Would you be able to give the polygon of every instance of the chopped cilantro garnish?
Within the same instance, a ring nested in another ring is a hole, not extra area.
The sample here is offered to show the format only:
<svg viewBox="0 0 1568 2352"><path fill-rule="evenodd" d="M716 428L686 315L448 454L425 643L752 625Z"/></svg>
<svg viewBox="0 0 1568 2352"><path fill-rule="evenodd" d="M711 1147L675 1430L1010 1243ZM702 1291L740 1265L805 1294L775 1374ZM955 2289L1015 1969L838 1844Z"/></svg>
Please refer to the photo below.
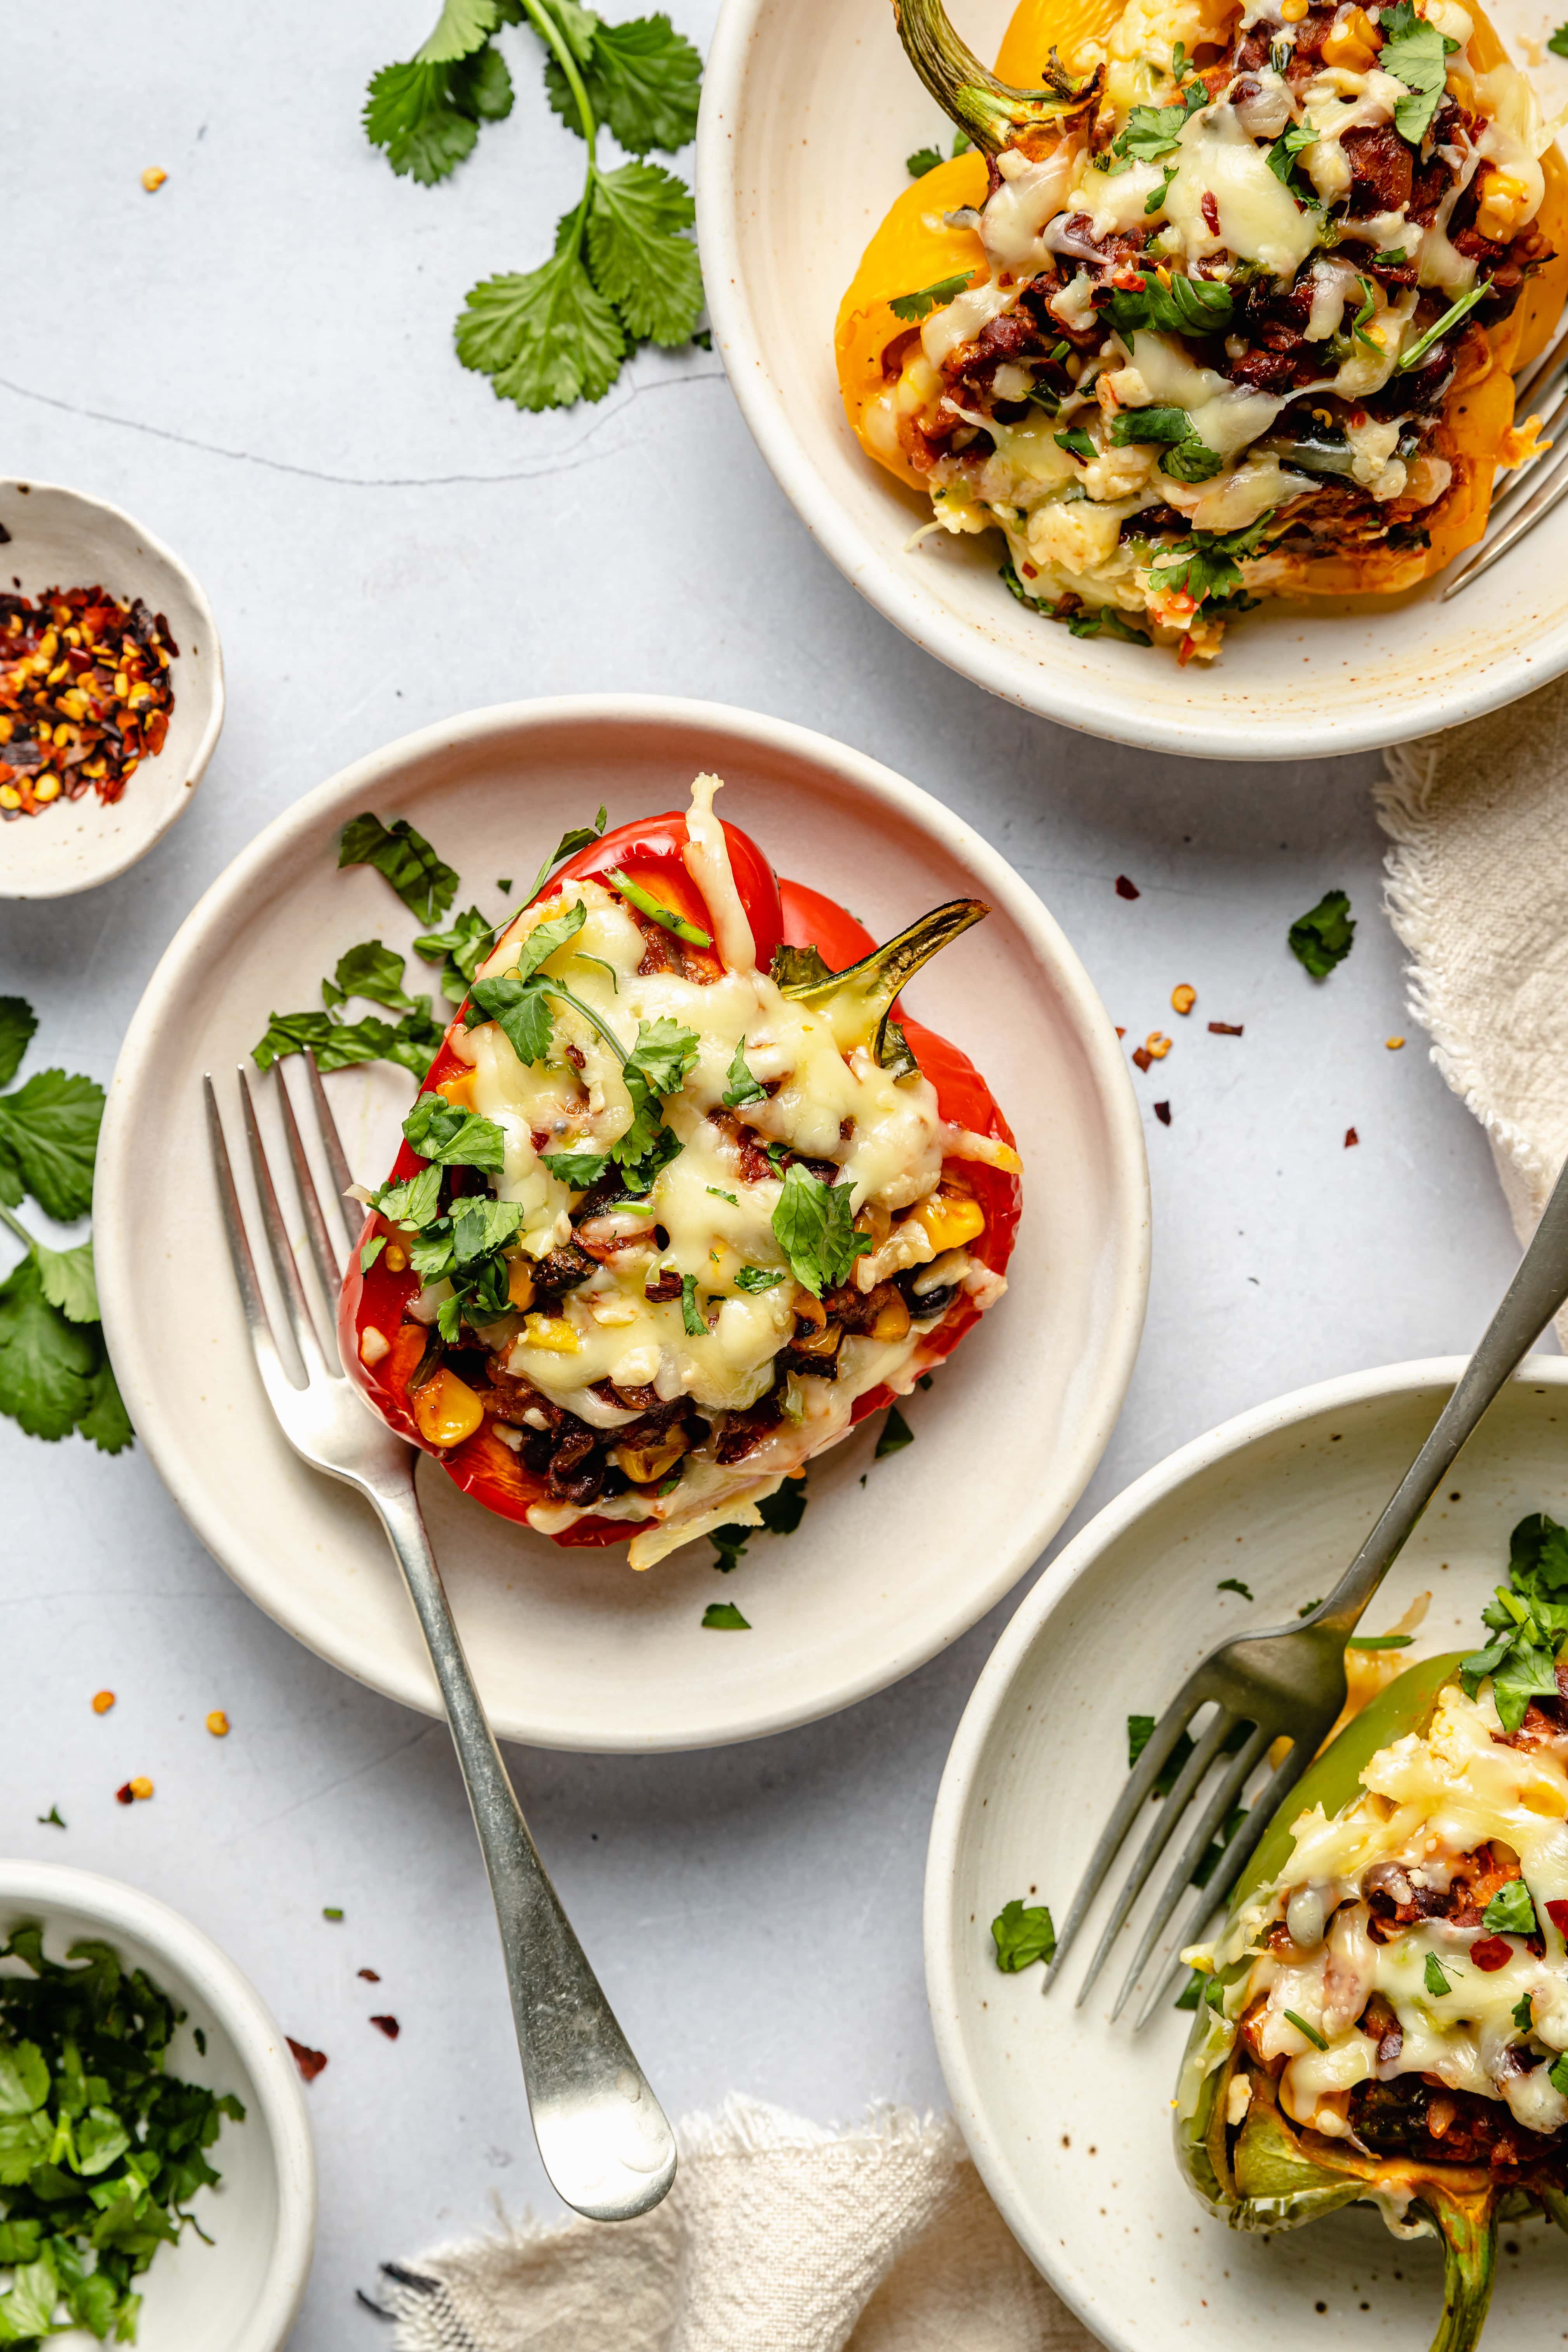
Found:
<svg viewBox="0 0 1568 2352"><path fill-rule="evenodd" d="M1332 889L1290 926L1287 940L1290 950L1310 975L1321 980L1331 972L1351 953L1356 924L1350 915L1350 898L1342 889Z"/></svg>
<svg viewBox="0 0 1568 2352"><path fill-rule="evenodd" d="M710 1185L704 1188L710 1196L720 1198L731 1205L739 1206L738 1197L731 1192L718 1187Z"/></svg>
<svg viewBox="0 0 1568 2352"><path fill-rule="evenodd" d="M1528 1993L1521 1997L1513 2009L1512 2017L1516 2029L1522 2032L1528 2032L1532 2030L1533 2020L1532 1999Z"/></svg>
<svg viewBox="0 0 1568 2352"><path fill-rule="evenodd" d="M1568 58L1568 23L1557 28L1549 37L1545 45L1552 53L1562 58Z"/></svg>
<svg viewBox="0 0 1568 2352"><path fill-rule="evenodd" d="M1272 509L1247 529L1227 533L1195 530L1162 551L1151 567L1151 583L1159 591L1184 590L1200 604L1208 598L1221 598L1241 588L1240 559L1258 553Z"/></svg>
<svg viewBox="0 0 1568 2352"><path fill-rule="evenodd" d="M1424 1979L1426 1990L1435 1998L1444 1997L1452 1990L1451 1985L1436 1956L1429 1953L1425 1960Z"/></svg>
<svg viewBox="0 0 1568 2352"><path fill-rule="evenodd" d="M544 883L555 867L581 849L589 847L602 836L606 824L606 808L602 804L592 825L570 828L563 834L554 850L542 863L528 893L529 903L537 897Z"/></svg>
<svg viewBox="0 0 1568 2352"><path fill-rule="evenodd" d="M1489 278L1481 281L1458 299L1443 315L1401 354L1395 364L1395 373L1408 373L1416 367L1441 339L1490 290L1492 281Z"/></svg>
<svg viewBox="0 0 1568 2352"><path fill-rule="evenodd" d="M786 1277L779 1271L747 1265L738 1269L734 1278L738 1288L749 1293L759 1293L775 1286Z"/></svg>
<svg viewBox="0 0 1568 2352"><path fill-rule="evenodd" d="M448 1102L438 1093L421 1094L403 1123L402 1133L410 1145L426 1161L440 1166L469 1166L498 1173L503 1165L505 1138L499 1125L477 1113Z"/></svg>
<svg viewBox="0 0 1568 2352"><path fill-rule="evenodd" d="M1016 1974L1039 1960L1049 1966L1056 1950L1056 1935L1050 1911L1046 1906L1026 1906L1021 1897L1007 1902L991 1925L997 1969L1003 1972Z"/></svg>
<svg viewBox="0 0 1568 2352"><path fill-rule="evenodd" d="M1201 80L1194 79L1182 91L1178 104L1162 108L1137 105L1131 110L1124 130L1112 143L1112 153L1131 160L1155 160L1175 147L1191 116L1211 102L1207 88Z"/></svg>
<svg viewBox="0 0 1568 2352"><path fill-rule="evenodd" d="M1403 248L1378 251L1373 257L1373 267L1401 268L1407 265L1407 254Z"/></svg>
<svg viewBox="0 0 1568 2352"><path fill-rule="evenodd" d="M1149 406L1118 411L1111 419L1110 440L1113 446L1138 443L1173 444L1185 439L1191 428L1187 412L1180 407Z"/></svg>
<svg viewBox="0 0 1568 2352"><path fill-rule="evenodd" d="M383 1234L375 1236L364 1244L360 1253L360 1265L362 1274L367 1273L379 1256L385 1246L387 1237Z"/></svg>
<svg viewBox="0 0 1568 2352"><path fill-rule="evenodd" d="M1522 1877L1506 1883L1490 1899L1482 1916L1482 1927L1490 1933L1527 1936L1537 1932L1538 1923L1532 1900Z"/></svg>
<svg viewBox="0 0 1568 2352"><path fill-rule="evenodd" d="M1483 1622L1496 1637L1486 1648L1461 1660L1459 1672L1464 1689L1474 1697L1482 1681L1490 1677L1494 1702L1506 1733L1519 1729L1532 1697L1556 1695L1555 1654L1568 1632L1568 1531L1543 1514L1532 1514L1517 1523L1510 1538L1510 1583L1497 1588L1493 1601L1483 1611Z"/></svg>
<svg viewBox="0 0 1568 2352"><path fill-rule="evenodd" d="M728 1072L729 1084L721 1097L723 1104L731 1108L743 1107L767 1098L766 1090L752 1076L745 1060L746 1043L743 1035L737 1045Z"/></svg>
<svg viewBox="0 0 1568 2352"><path fill-rule="evenodd" d="M750 1622L734 1604L726 1601L711 1603L705 1609L701 1622L702 1627L711 1630L752 1630Z"/></svg>
<svg viewBox="0 0 1568 2352"><path fill-rule="evenodd" d="M1295 159L1306 149L1316 142L1320 135L1316 126L1309 121L1291 124L1271 143L1267 159L1269 169L1280 182L1294 192L1305 184L1297 184L1295 177Z"/></svg>
<svg viewBox="0 0 1568 2352"><path fill-rule="evenodd" d="M1161 186L1150 194L1145 202L1144 211L1145 216L1152 216L1163 209L1173 182L1176 175L1175 167L1171 167L1164 170Z"/></svg>
<svg viewBox="0 0 1568 2352"><path fill-rule="evenodd" d="M576 1191L587 1191L601 1179L610 1163L606 1155L584 1148L539 1154L542 1163L554 1178Z"/></svg>
<svg viewBox="0 0 1568 2352"><path fill-rule="evenodd" d="M1382 11L1381 27L1385 37L1377 60L1378 68L1405 86L1406 94L1395 103L1394 124L1400 136L1417 149L1430 128L1444 91L1447 54L1459 46L1426 19L1418 16L1409 0L1398 0L1398 5Z"/></svg>
<svg viewBox="0 0 1568 2352"><path fill-rule="evenodd" d="M1092 461L1098 454L1093 442L1086 428L1075 426L1056 433L1053 437L1059 447L1087 462Z"/></svg>
<svg viewBox="0 0 1568 2352"><path fill-rule="evenodd" d="M1248 1602L1253 1602L1254 1597L1247 1586L1237 1578L1227 1578L1220 1580L1216 1586L1216 1590L1222 1591L1233 1591Z"/></svg>
<svg viewBox="0 0 1568 2352"><path fill-rule="evenodd" d="M697 1276L689 1274L681 1277L680 1302L683 1328L689 1337L706 1337L708 1328L697 1302Z"/></svg>
<svg viewBox="0 0 1568 2352"><path fill-rule="evenodd" d="M38 1825L51 1825L65 1829L68 1826L58 1811L58 1804L52 1804L47 1815L36 1817Z"/></svg>
<svg viewBox="0 0 1568 2352"><path fill-rule="evenodd" d="M1329 2045L1325 2037L1297 2012L1289 2009L1285 2009L1282 2013L1286 2020L1293 2025L1320 2051L1326 2051Z"/></svg>
<svg viewBox="0 0 1568 2352"><path fill-rule="evenodd" d="M914 1442L914 1434L895 1404L889 1408L882 1430L879 1435L874 1452L874 1460L879 1460L906 1447Z"/></svg>
<svg viewBox="0 0 1568 2352"><path fill-rule="evenodd" d="M1100 314L1126 338L1143 329L1202 335L1224 333L1231 324L1235 305L1228 287L1217 280L1173 273L1167 282L1151 270L1142 290L1118 290Z"/></svg>
<svg viewBox="0 0 1568 2352"><path fill-rule="evenodd" d="M469 906L445 931L425 933L415 940L415 950L424 961L441 963L440 983L443 993L454 1002L460 1001L472 982L479 966L487 957L498 926L489 922L479 907ZM342 968L340 963L338 978L342 981Z"/></svg>
<svg viewBox="0 0 1568 2352"><path fill-rule="evenodd" d="M829 1186L797 1161L788 1168L771 1223L774 1235L788 1258L796 1279L815 1297L846 1280L858 1257L873 1248L870 1235L855 1231L850 1186L847 1184Z"/></svg>
<svg viewBox="0 0 1568 2352"><path fill-rule="evenodd" d="M427 841L405 819L396 819L389 828L373 813L365 812L349 822L342 834L338 862L340 868L357 864L369 864L381 873L405 904L425 923L433 923L450 906L458 886L458 875L442 861Z"/></svg>
<svg viewBox="0 0 1568 2352"><path fill-rule="evenodd" d="M894 316L908 323L920 323L934 310L944 307L968 286L973 273L966 269L921 289L890 299L889 307Z"/></svg>
<svg viewBox="0 0 1568 2352"><path fill-rule="evenodd" d="M1568 2052L1556 2059L1549 2070L1548 2078L1553 2087L1564 2095L1568 2095Z"/></svg>

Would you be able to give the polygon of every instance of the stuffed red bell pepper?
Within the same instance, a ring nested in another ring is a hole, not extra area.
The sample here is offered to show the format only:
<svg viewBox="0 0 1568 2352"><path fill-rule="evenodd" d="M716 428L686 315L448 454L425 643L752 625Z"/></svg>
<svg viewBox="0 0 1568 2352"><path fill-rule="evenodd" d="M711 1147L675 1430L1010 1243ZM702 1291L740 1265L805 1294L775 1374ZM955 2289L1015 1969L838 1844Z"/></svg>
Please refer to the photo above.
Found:
<svg viewBox="0 0 1568 2352"><path fill-rule="evenodd" d="M809 887L779 879L753 842L712 813L716 778L699 778L689 809L616 828L569 856L499 938L423 1084L389 1181L378 1190L341 1300L342 1357L378 1411L488 1507L573 1546L626 1540L638 1569L720 1523L757 1521L757 1504L868 1412L907 1392L1002 1294L1020 1209L1019 1162L1006 1122L975 1067L957 1047L898 1013L897 991L931 955L988 911L974 899L941 907L880 948L847 911Z"/></svg>

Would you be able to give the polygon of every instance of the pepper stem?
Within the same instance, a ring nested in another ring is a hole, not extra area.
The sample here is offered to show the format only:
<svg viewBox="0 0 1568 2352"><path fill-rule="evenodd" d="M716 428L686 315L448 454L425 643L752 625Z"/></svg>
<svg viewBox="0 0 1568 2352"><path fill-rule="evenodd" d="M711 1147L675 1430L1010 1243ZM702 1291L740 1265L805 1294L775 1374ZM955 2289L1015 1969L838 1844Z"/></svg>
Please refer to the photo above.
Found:
<svg viewBox="0 0 1568 2352"><path fill-rule="evenodd" d="M1046 69L1050 87L1037 91L1022 91L1002 82L982 64L955 32L940 0L893 0L895 16L905 52L921 81L948 115L987 156L1023 142L1023 133L1059 124L1063 117L1086 106L1098 86L1098 74L1076 89L1053 49Z"/></svg>
<svg viewBox="0 0 1568 2352"><path fill-rule="evenodd" d="M1445 2260L1443 2315L1430 2352L1472 2352L1481 2335L1492 2291L1496 2244L1496 2192L1489 2188L1461 2195L1442 2189L1429 2180L1423 2184L1421 2203L1436 2225L1443 2241Z"/></svg>
<svg viewBox="0 0 1568 2352"><path fill-rule="evenodd" d="M875 1039L875 1057L885 1066L892 1066L884 1049L888 1011L903 987L941 950L990 913L989 908L976 899L961 899L938 907L856 963L837 972L830 971L815 950L782 950L774 961L773 976L784 996L829 1013L839 1046L845 1051Z"/></svg>

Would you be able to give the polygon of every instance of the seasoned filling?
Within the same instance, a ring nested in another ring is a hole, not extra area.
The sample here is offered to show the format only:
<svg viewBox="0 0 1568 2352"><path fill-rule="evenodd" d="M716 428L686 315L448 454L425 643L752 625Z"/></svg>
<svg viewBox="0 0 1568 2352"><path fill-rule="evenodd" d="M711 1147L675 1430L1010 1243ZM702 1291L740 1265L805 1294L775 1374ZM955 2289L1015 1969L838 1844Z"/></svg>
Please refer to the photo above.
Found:
<svg viewBox="0 0 1568 2352"><path fill-rule="evenodd" d="M884 353L885 389L864 422L869 446L898 451L930 489L937 524L954 534L1001 529L1008 544L1004 577L1016 597L1075 629L1174 645L1183 660L1217 653L1226 620L1268 594L1313 584L1310 567L1334 559L1333 585L1403 586L1421 577L1435 531L1489 496L1495 450L1455 431L1456 402L1492 369L1494 331L1551 253L1537 226L1549 136L1529 86L1507 63L1481 70L1470 55L1477 26L1458 0L1300 8L1299 0L1182 0L1172 8L1133 0L1106 40L1086 42L1067 61L1083 81L1064 88L1064 127L1047 142L1037 131L992 157L984 207L948 219L979 230L984 277L917 290L894 310L912 324ZM1504 463L1529 446L1528 432L1504 443Z"/></svg>

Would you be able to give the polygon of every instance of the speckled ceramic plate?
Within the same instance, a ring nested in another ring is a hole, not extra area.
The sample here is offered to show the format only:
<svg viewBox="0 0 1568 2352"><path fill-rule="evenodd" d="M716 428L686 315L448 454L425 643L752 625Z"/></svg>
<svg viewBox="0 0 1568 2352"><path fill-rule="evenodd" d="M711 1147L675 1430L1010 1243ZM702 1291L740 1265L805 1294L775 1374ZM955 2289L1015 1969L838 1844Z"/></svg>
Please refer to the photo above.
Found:
<svg viewBox="0 0 1568 2352"><path fill-rule="evenodd" d="M873 1468L869 1427L812 1468L805 1523L787 1541L762 1535L721 1585L705 1539L637 1576L621 1549L568 1549L485 1512L427 1460L419 1466L424 1509L491 1718L500 1733L552 1746L632 1749L701 1746L754 1736L832 1711L907 1673L967 1628L1017 1580L1062 1521L1101 1454L1124 1394L1142 1326L1148 1267L1147 1174L1141 1126L1115 1033L1070 948L1037 897L976 835L928 795L856 752L780 721L703 704L605 697L500 707L403 740L325 784L276 821L210 889L167 950L133 1020L112 1082L99 1160L94 1238L109 1343L139 1435L201 1538L251 1597L318 1653L391 1696L435 1714L437 1696L411 1611L381 1532L358 1498L298 1463L272 1421L251 1361L223 1243L202 1121L200 1075L211 1069L232 1115L236 1066L278 1011L316 1003L319 979L348 944L374 934L405 948L418 928L371 869L336 870L339 830L360 809L408 817L463 874L465 895L500 910L492 877L528 875L563 831L605 802L615 823L682 804L699 770L726 777L721 813L752 833L780 870L839 895L881 936L942 899L974 894L994 911L910 988L910 1010L970 1050L1016 1129L1026 1164L1024 1216L1006 1296L908 1412L916 1444ZM383 1176L412 1089L405 1075L384 1066L329 1078L356 1173ZM738 1601L753 1630L720 1636L700 1622L707 1602Z"/></svg>
<svg viewBox="0 0 1568 2352"><path fill-rule="evenodd" d="M1223 1425L1152 1470L1096 1517L1060 1555L1011 1622L975 1688L952 1749L938 1798L928 1862L925 1921L928 1987L940 2054L958 2119L992 2194L1034 2261L1112 2352L1426 2352L1442 2310L1442 2260L1436 2242L1398 2242L1370 2207L1265 2239L1229 2231L1195 2200L1173 2155L1170 2108L1189 2018L1171 2009L1139 2036L1108 2018L1121 1973L1114 1960L1082 2010L1072 2003L1120 1879L1111 1881L1049 1995L1039 1967L1007 1977L995 1969L989 1923L1010 1897L1047 1902L1061 1919L1127 1769L1127 1716L1158 1713L1214 1643L1244 1625L1286 1622L1342 1573L1428 1431L1463 1364L1447 1359L1364 1372L1294 1393ZM1392 1623L1424 1590L1433 1601L1412 1657L1475 1644L1481 1607L1507 1567L1509 1530L1528 1511L1568 1518L1568 1362L1531 1358L1490 1410L1373 1603L1368 1630ZM1505 2229L1488 2345L1541 2347L1561 2342L1568 2297L1568 2238L1542 2222ZM1121 1952L1125 1968L1146 1911L1141 1905ZM1217 1590L1221 1578L1239 1580L1254 1600Z"/></svg>

